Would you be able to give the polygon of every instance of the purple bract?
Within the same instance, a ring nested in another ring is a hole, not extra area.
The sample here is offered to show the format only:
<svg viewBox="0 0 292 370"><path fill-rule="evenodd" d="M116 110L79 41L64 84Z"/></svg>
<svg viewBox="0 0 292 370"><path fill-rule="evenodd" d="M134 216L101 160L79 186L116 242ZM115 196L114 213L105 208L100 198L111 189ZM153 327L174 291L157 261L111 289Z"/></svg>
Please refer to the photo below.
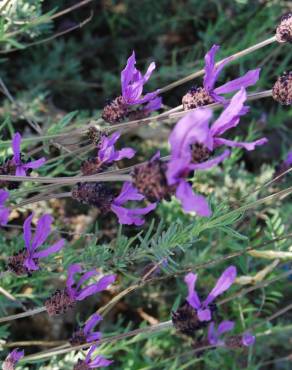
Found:
<svg viewBox="0 0 292 370"><path fill-rule="evenodd" d="M2 370L14 370L16 365L19 361L20 359L24 357L24 351L22 350L20 351L16 348L9 354L5 360L2 365Z"/></svg>
<svg viewBox="0 0 292 370"><path fill-rule="evenodd" d="M1 226L5 226L7 224L9 216L9 209L6 207L4 205L9 196L9 192L4 190L0 189L0 224Z"/></svg>
<svg viewBox="0 0 292 370"><path fill-rule="evenodd" d="M101 139L99 146L98 155L98 159L100 160L101 164L110 163L126 158L130 159L131 158L135 155L136 151L134 149L130 148L124 148L120 150L115 150L115 144L120 137L121 136L121 132L114 132L110 137L102 136Z"/></svg>
<svg viewBox="0 0 292 370"><path fill-rule="evenodd" d="M208 340L210 345L223 346L225 345L224 339L220 338L223 334L232 330L233 330L234 326L234 322L226 320L227 321L223 321L219 324L217 330L214 322L211 322L209 326L208 333Z"/></svg>

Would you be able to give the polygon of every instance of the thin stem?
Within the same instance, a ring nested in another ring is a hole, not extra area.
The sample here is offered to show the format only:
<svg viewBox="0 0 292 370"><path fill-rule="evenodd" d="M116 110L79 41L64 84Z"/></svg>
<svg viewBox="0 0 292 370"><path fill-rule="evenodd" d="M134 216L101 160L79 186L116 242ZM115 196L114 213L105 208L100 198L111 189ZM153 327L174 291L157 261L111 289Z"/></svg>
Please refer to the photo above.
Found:
<svg viewBox="0 0 292 370"><path fill-rule="evenodd" d="M8 316L0 318L0 323L1 323L5 322L19 319L31 316L36 315L38 314L46 311L46 307L43 306L43 307L36 308L31 310L13 315Z"/></svg>
<svg viewBox="0 0 292 370"><path fill-rule="evenodd" d="M234 54L230 57L231 61L234 61L255 51L272 43L276 41L276 36L273 36L263 41L243 50ZM160 93L163 93L192 80L203 75L204 75L205 71L206 70L202 69L189 75L172 83L171 83L160 89ZM217 62L216 65L217 66L224 60L228 58L224 58L223 60Z"/></svg>

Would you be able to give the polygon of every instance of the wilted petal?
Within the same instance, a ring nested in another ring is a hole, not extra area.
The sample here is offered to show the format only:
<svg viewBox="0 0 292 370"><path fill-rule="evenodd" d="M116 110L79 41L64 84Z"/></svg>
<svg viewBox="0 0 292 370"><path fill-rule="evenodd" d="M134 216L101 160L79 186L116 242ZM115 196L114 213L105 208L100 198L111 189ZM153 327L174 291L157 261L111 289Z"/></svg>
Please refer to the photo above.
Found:
<svg viewBox="0 0 292 370"><path fill-rule="evenodd" d="M214 158L201 163L196 164L192 164L188 167L193 170L206 170L211 168L217 165L226 159L230 155L230 151L229 150L225 150L222 154Z"/></svg>
<svg viewBox="0 0 292 370"><path fill-rule="evenodd" d="M242 87L246 88L253 85L258 81L260 72L260 68L258 69L248 71L245 75L244 75L238 78L228 82L221 86L213 90L217 94L223 94L230 93L237 90L241 89Z"/></svg>
<svg viewBox="0 0 292 370"><path fill-rule="evenodd" d="M199 215L202 216L207 217L211 216L212 213L210 209L207 201L204 196L194 193L190 184L188 184L185 180L181 180L176 190L176 197L181 201L182 207L185 212L195 212Z"/></svg>
<svg viewBox="0 0 292 370"><path fill-rule="evenodd" d="M36 231L33 240L31 244L31 248L32 252L34 250L43 244L48 237L51 231L51 225L53 221L53 217L48 214L44 214L39 220L36 227Z"/></svg>
<svg viewBox="0 0 292 370"><path fill-rule="evenodd" d="M234 282L236 278L237 272L236 267L234 266L230 266L224 271L218 280L215 286L209 294L207 298L203 303L204 306L208 306L215 298L223 293L230 288L230 287Z"/></svg>
<svg viewBox="0 0 292 370"><path fill-rule="evenodd" d="M78 294L76 298L76 299L80 301L86 298L87 297L97 293L104 290L111 284L116 280L116 275L108 275L103 277L96 283L92 284L87 287L83 288Z"/></svg>
<svg viewBox="0 0 292 370"><path fill-rule="evenodd" d="M54 253L56 253L61 250L64 246L65 245L65 241L66 240L62 239L58 241L51 246L41 251L33 253L33 258L44 258Z"/></svg>
<svg viewBox="0 0 292 370"><path fill-rule="evenodd" d="M120 206L118 205L122 205L125 203L130 200L136 200L138 201L144 199L144 197L143 195L138 193L138 191L133 185L131 182L124 182L120 193L119 196L114 199L114 204Z"/></svg>
<svg viewBox="0 0 292 370"><path fill-rule="evenodd" d="M247 346L252 346L255 342L255 336L248 332L247 332L243 334L242 339L242 343L243 345L249 347Z"/></svg>
<svg viewBox="0 0 292 370"><path fill-rule="evenodd" d="M13 158L16 164L17 164L21 163L20 150L21 141L22 139L20 133L16 132L12 140L12 144L13 154L14 152Z"/></svg>
<svg viewBox="0 0 292 370"><path fill-rule="evenodd" d="M227 130L238 125L239 120L239 116L243 113L242 109L246 100L246 92L243 87L239 92L234 95L229 104L223 111L216 121L215 121L210 130L213 136L218 136L222 134Z"/></svg>
<svg viewBox="0 0 292 370"><path fill-rule="evenodd" d="M102 316L101 316L98 314L93 314L86 322L86 323L83 330L86 335L94 328L97 324L98 323L102 320Z"/></svg>
<svg viewBox="0 0 292 370"><path fill-rule="evenodd" d="M192 273L190 272L185 276L184 280L187 286L188 290L188 295L186 299L187 301L193 308L198 309L200 308L201 304L200 300L197 293L195 289L195 285L197 278L197 274Z"/></svg>
<svg viewBox="0 0 292 370"><path fill-rule="evenodd" d="M229 140L221 138L215 138L214 141L214 146L217 147L223 145L225 145L231 147L238 147L243 148L249 151L250 151L254 150L256 146L258 146L266 144L268 141L268 139L266 138L262 138L252 142L239 142L231 140Z"/></svg>
<svg viewBox="0 0 292 370"><path fill-rule="evenodd" d="M215 45L214 44L210 50L209 50L205 56L205 70L204 83L203 81L204 86L207 91L213 90L213 88L218 77L221 71L224 67L230 60L230 58L227 58L220 62L216 68L215 61L215 56L220 47L221 46Z"/></svg>

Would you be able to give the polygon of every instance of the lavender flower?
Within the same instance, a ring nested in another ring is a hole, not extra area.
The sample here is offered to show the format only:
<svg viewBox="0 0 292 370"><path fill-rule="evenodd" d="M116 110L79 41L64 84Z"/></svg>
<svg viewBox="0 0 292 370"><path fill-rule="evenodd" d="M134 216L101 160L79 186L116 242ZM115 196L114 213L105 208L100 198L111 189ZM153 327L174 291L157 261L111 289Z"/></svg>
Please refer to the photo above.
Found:
<svg viewBox="0 0 292 370"><path fill-rule="evenodd" d="M9 209L4 206L5 203L9 196L9 192L4 190L0 189L0 224L1 226L5 226L7 224L9 216Z"/></svg>
<svg viewBox="0 0 292 370"><path fill-rule="evenodd" d="M284 161L285 167L286 165L289 169L292 165L292 150L289 152L288 153L285 160Z"/></svg>
<svg viewBox="0 0 292 370"><path fill-rule="evenodd" d="M115 213L118 218L120 224L134 225L139 226L145 222L141 216L146 214L150 212L156 208L156 203L150 203L147 207L143 208L128 209L122 206L129 200L134 200L139 201L144 199L143 195L138 193L137 189L129 182L124 182L123 186L119 196L114 199L111 205L111 210Z"/></svg>
<svg viewBox="0 0 292 370"><path fill-rule="evenodd" d="M20 134L16 133L13 138L12 143L12 147L14 155L13 156L13 161L16 167L16 170L15 175L18 176L26 176L26 171L32 169L36 169L42 166L45 162L45 158L42 158L38 160L29 162L27 163L22 163L21 156L20 148L21 142L22 139Z"/></svg>
<svg viewBox="0 0 292 370"><path fill-rule="evenodd" d="M246 74L236 79L230 81L219 87L215 88L215 84L218 78L220 73L227 63L228 63L233 59L230 57L225 59L216 66L215 60L215 56L220 47L217 45L213 45L209 52L205 56L205 74L203 84L204 88L216 103L217 102L224 104L228 101L220 94L225 94L233 92L238 90L242 88L242 87L246 88L253 85L258 81L259 77L260 69L249 70Z"/></svg>
<svg viewBox="0 0 292 370"><path fill-rule="evenodd" d="M23 227L23 237L25 245L25 249L20 251L12 257L9 257L8 264L8 269L19 275L40 269L38 263L40 258L44 258L52 254L57 252L64 247L64 239L59 240L51 246L43 250L39 250L46 240L51 232L51 225L54 219L49 215L43 215L39 220L37 224L35 233L33 238L32 235L32 230L31 225L32 219L34 215L32 213L25 221Z"/></svg>
<svg viewBox="0 0 292 370"><path fill-rule="evenodd" d="M216 298L230 288L230 286L234 283L237 273L235 266L230 266L224 271L218 280L215 286L204 301L202 303L195 289L195 284L197 279L197 275L192 273L188 273L185 277L184 281L187 284L188 290L187 302L196 310L199 321L211 321L211 310L209 306Z"/></svg>
<svg viewBox="0 0 292 370"><path fill-rule="evenodd" d="M2 366L2 370L14 370L16 365L19 361L20 359L24 357L24 350L18 351L18 348L16 348L8 355L4 362Z"/></svg>
<svg viewBox="0 0 292 370"><path fill-rule="evenodd" d="M110 360L108 360L102 356L98 355L94 357L92 355L95 350L96 350L97 346L93 345L94 346L91 346L88 352L84 361L80 360L77 361L79 362L75 365L73 370L82 370L93 369L97 368L106 367L112 364L114 362Z"/></svg>
<svg viewBox="0 0 292 370"><path fill-rule="evenodd" d="M210 345L219 346L224 346L234 348L238 348L243 346L248 347L253 345L255 341L255 336L248 332L246 332L242 335L236 335L228 337L225 340L221 338L221 335L234 329L234 321L222 321L218 326L217 330L214 322L210 323L208 331L208 340Z"/></svg>
<svg viewBox="0 0 292 370"><path fill-rule="evenodd" d="M194 170L205 170L217 165L229 156L230 153L228 149L213 159L205 160L217 147L224 145L232 147L241 147L247 150L253 150L256 145L262 145L267 142L266 137L249 143L230 140L219 137L227 130L238 125L241 115L247 111L244 105L246 98L246 91L242 88L231 100L228 105L211 127L209 127L209 122L212 116L212 110L199 108L194 111L187 114L178 122L170 135L169 140L171 148L171 157L168 166L167 175L168 185L176 185L176 197L181 201L184 212L195 212L202 216L211 216L211 211L206 200L203 196L194 193L191 186L186 180L187 176Z"/></svg>
<svg viewBox="0 0 292 370"><path fill-rule="evenodd" d="M87 342L91 342L95 341L100 340L101 336L101 332L93 332L94 327L102 320L101 316L97 314L93 314L86 322L83 328L81 328L73 333L73 334L70 340L70 344L73 345L79 345Z"/></svg>
<svg viewBox="0 0 292 370"><path fill-rule="evenodd" d="M87 272L83 273L83 267L79 264L74 264L69 266L68 271L68 276L66 281L66 285L65 289L56 291L45 303L46 308L49 315L53 315L60 314L66 312L70 308L72 308L77 301L81 301L90 296L104 290L111 284L116 280L116 275L110 274L111 275L106 275L99 279L99 281L92 284L86 286L82 288L82 285L88 280L94 276L100 275L95 269ZM76 273L83 274L80 278L78 282L76 283L74 276Z"/></svg>

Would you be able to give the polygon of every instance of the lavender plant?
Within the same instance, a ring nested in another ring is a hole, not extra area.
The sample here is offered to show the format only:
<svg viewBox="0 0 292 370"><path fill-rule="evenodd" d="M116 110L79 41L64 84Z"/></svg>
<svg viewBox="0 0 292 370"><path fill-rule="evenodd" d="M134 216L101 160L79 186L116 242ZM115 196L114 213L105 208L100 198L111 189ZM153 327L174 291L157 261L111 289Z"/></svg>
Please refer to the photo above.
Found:
<svg viewBox="0 0 292 370"><path fill-rule="evenodd" d="M187 369L197 365L201 368L267 368L273 360L262 350L265 346L275 354L281 338L289 338L291 304L289 300L291 272L291 254L289 222L292 186L288 184L291 170L291 147L283 146L283 161L277 160L278 168L265 164L253 172L244 167L244 163L253 163L261 151L271 152L271 140L263 136L263 129L253 109L254 100L272 98L281 105L291 105L291 73L282 71L282 76L273 75L274 87L247 95L246 88L260 83L259 68L251 69L235 78L220 77L224 84L214 87L219 75L228 64L271 43L290 43L292 32L290 13L281 18L274 36L214 63L219 45L214 45L205 56L205 68L163 87L157 85L153 92L144 93L145 86L157 65L152 61L144 75L136 68L136 53L132 53L120 75L122 94L113 99L92 119L85 114L70 113L51 127L50 117L38 120L36 113L32 119L25 108L15 100L2 80L2 91L30 128L18 128L18 121L4 120L0 173L1 279L0 291L2 366L4 370L23 368L50 368L82 370L107 367L119 369ZM17 27L6 18L1 39L5 53L11 52L11 45L22 48L18 41L28 31L91 3L83 1L69 8L34 19L28 27ZM163 94L204 73L202 87L191 87L186 95L178 94L182 104L170 109ZM279 362L289 367L291 357L288 340L282 346ZM29 332L35 325L40 335L36 342ZM56 242L44 245L52 233ZM34 215L39 218L35 228L31 225ZM6 16L13 10L7 5L3 11ZM42 321L51 329L42 330ZM101 331L94 331L97 324L101 325ZM200 285L194 288L199 275ZM23 241L19 231L23 226ZM261 76L266 72L263 63Z"/></svg>

